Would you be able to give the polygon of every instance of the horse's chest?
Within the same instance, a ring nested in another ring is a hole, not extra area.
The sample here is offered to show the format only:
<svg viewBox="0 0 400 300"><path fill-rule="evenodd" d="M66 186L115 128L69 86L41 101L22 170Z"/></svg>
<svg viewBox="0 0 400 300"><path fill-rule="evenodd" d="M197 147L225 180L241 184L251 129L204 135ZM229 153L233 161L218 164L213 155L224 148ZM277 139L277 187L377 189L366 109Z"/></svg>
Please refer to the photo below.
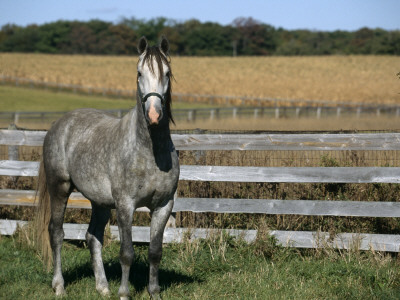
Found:
<svg viewBox="0 0 400 300"><path fill-rule="evenodd" d="M139 183L138 187L145 192L151 194L158 192L168 192L173 189L172 188L173 184L173 180L170 179L171 174L167 174L159 172L154 172L154 173L139 180Z"/></svg>
<svg viewBox="0 0 400 300"><path fill-rule="evenodd" d="M138 162L132 170L135 194L134 197L141 201L149 200L157 202L162 201L172 196L176 190L179 174L179 167L176 161L172 161L170 166L167 168L161 168L156 164L148 161L143 163Z"/></svg>

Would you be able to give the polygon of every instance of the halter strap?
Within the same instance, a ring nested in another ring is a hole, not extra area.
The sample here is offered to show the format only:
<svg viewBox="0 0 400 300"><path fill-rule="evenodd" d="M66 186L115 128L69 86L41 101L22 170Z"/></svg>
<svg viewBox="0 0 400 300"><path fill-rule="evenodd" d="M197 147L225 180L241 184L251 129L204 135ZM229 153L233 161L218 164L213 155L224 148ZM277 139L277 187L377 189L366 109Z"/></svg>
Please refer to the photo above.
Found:
<svg viewBox="0 0 400 300"><path fill-rule="evenodd" d="M158 97L158 99L159 97L162 103L162 105L164 105L164 101L165 101L164 97L158 93L152 92L147 94L142 98L142 103L145 103L149 97L154 96Z"/></svg>
<svg viewBox="0 0 400 300"><path fill-rule="evenodd" d="M142 105L144 105L148 98L152 96L155 96L159 98L160 99L163 106L165 105L165 96L162 96L161 94L153 92L149 93L148 93L145 95L144 96L140 88L139 83L138 85L139 96L141 99Z"/></svg>

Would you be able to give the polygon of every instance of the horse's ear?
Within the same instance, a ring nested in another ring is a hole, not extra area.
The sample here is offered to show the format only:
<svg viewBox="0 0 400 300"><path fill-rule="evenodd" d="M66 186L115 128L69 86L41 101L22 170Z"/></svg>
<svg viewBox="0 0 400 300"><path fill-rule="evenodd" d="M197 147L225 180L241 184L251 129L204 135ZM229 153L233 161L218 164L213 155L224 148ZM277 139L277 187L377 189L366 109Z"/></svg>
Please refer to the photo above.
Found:
<svg viewBox="0 0 400 300"><path fill-rule="evenodd" d="M160 47L161 51L166 55L168 55L169 49L169 43L166 37L163 35L161 38Z"/></svg>
<svg viewBox="0 0 400 300"><path fill-rule="evenodd" d="M148 45L147 39L143 36L142 36L139 41L138 47L138 51L139 55L143 54L147 49Z"/></svg>

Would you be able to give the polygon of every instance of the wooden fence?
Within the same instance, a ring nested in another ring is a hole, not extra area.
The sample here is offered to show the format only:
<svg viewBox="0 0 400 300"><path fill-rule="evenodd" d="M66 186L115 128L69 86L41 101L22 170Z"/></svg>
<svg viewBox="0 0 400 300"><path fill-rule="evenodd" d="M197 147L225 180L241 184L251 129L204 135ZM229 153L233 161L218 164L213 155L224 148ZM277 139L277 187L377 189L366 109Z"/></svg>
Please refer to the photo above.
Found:
<svg viewBox="0 0 400 300"><path fill-rule="evenodd" d="M208 134L172 135L177 150L373 150L377 151L400 150L400 133L378 133L376 134L260 134L256 135L244 134L226 134L212 135ZM248 182L345 183L400 183L400 167L250 167L182 165L181 169L180 180L203 181ZM193 198L177 198L174 207L174 212L186 211L199 212L303 215L310 216L343 216L366 217L400 217L400 202L341 201L319 200L238 199ZM341 233L331 237L328 232L284 231L269 231L281 245L302 248L331 247L342 249L354 247L365 250L400 252L400 235L382 234ZM46 132L0 130L0 145L17 146L41 146ZM38 162L30 162L6 160L0 162L0 176L37 176ZM0 190L0 205L33 205L34 191ZM204 237L218 230L214 229L201 229L167 228L163 242L179 242L188 231L193 238ZM67 239L83 239L88 225L76 224L64 224ZM69 208L90 208L90 203L79 193L72 193L68 203ZM26 222L14 220L0 220L0 234L12 234L20 223L22 226ZM226 233L242 238L248 242L255 241L257 234L257 230L240 230L230 229ZM133 241L149 242L149 227L134 227L133 232ZM118 230L111 225L111 235L118 239ZM148 211L145 207L138 211Z"/></svg>

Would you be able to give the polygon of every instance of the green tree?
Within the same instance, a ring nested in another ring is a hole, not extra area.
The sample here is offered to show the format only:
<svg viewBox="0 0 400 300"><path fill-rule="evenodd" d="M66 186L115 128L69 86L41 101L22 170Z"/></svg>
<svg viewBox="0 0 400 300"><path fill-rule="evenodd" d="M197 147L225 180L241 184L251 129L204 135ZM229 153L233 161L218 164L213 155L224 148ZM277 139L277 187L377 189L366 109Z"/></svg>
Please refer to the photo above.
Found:
<svg viewBox="0 0 400 300"><path fill-rule="evenodd" d="M86 54L93 53L93 49L97 41L95 34L92 29L85 24L81 22L73 22L71 25L71 30L68 36L68 42L64 43L61 48L60 51L63 53L82 54Z"/></svg>
<svg viewBox="0 0 400 300"><path fill-rule="evenodd" d="M160 17L148 20L135 18L123 19L117 24L96 20L86 22L70 21L60 21L39 25L30 25L25 27L9 24L2 27L0 31L0 51L7 52L77 53L88 54L135 54L137 40L144 35L152 43L157 43L160 35L166 35L170 42L171 53L177 55L318 55L341 54L371 54L400 55L400 31L388 31L381 29L362 28L354 32L342 31L325 32L321 31L277 29L252 18L237 18L229 26L223 26L217 23L209 22L203 23L197 20L191 20L180 22Z"/></svg>
<svg viewBox="0 0 400 300"><path fill-rule="evenodd" d="M48 23L38 27L39 35L39 39L35 45L36 50L37 52L52 53L59 53L60 48L69 41L69 34L71 30L71 22L67 21L56 21L58 22Z"/></svg>
<svg viewBox="0 0 400 300"><path fill-rule="evenodd" d="M237 41L238 51L239 54L250 55L268 55L274 53L276 49L275 29L272 26L264 24L252 18L245 18L241 17L234 20L233 23L233 27L237 29L237 33L239 33L235 35L235 40Z"/></svg>
<svg viewBox="0 0 400 300"><path fill-rule="evenodd" d="M158 18L154 18L147 21L143 19L139 19L133 18L128 19L124 18L119 24L125 25L133 30L138 38L142 36L146 36L147 40L152 44L156 44L160 37L161 33L165 27L174 27L177 23L173 20L162 17Z"/></svg>
<svg viewBox="0 0 400 300"><path fill-rule="evenodd" d="M14 25L7 25L2 27L2 32L4 33L2 42L0 45L0 50L7 52L37 52L36 44L40 39L39 27L35 25L31 25L24 28Z"/></svg>
<svg viewBox="0 0 400 300"><path fill-rule="evenodd" d="M202 23L196 20L191 20L184 23L184 29L183 37L184 47L184 53L187 55L231 55L232 51L231 40L231 28L222 26L219 24L210 22Z"/></svg>

